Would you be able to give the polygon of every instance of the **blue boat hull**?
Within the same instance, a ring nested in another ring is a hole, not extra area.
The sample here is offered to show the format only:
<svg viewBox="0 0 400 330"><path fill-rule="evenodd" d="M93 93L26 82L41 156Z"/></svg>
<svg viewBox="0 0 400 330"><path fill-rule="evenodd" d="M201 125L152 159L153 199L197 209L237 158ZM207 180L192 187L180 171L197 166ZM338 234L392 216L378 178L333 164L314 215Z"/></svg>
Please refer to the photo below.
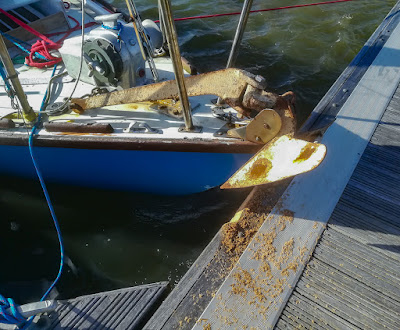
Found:
<svg viewBox="0 0 400 330"><path fill-rule="evenodd" d="M161 151L85 149L50 147L34 147L34 155L46 182L54 182L72 185L117 190L126 190L167 195L181 195L201 192L221 184L253 155L248 153L217 153ZM29 153L28 146L18 146L0 145L0 173L31 178L37 178Z"/></svg>

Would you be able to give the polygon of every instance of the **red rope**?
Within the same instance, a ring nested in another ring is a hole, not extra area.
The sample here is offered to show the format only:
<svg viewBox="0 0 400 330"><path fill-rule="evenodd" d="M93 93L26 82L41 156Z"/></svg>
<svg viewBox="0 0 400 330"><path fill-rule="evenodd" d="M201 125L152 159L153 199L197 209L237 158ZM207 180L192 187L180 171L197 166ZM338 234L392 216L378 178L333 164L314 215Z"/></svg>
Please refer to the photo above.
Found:
<svg viewBox="0 0 400 330"><path fill-rule="evenodd" d="M345 2L354 1L352 0L336 0L334 1L330 1L314 3L298 5L289 6L272 8L258 10L254 10L250 11L250 13L263 12L280 10L296 8L313 6L320 5L331 4ZM190 17L178 18L174 19L174 21L181 21L197 19L209 18L225 16L239 15L242 13L240 12L231 12L233 13L215 14L210 15L194 16ZM159 23L159 20L157 20L156 23Z"/></svg>
<svg viewBox="0 0 400 330"><path fill-rule="evenodd" d="M34 29L17 18L0 8L0 13L5 15L17 24L26 30L30 32L41 39L37 41L32 45L30 54L25 58L25 64L31 66L41 68L52 66L62 61L61 57L55 57L50 54L50 50L57 50L62 46L62 42L73 32L77 30L81 29L81 25L74 17L67 16L75 22L75 26L69 30L61 32L44 35ZM62 38L55 42L48 38L50 36L58 35L61 34L65 34ZM34 53L38 53L46 58L46 61L41 61L34 57ZM98 23L95 22L90 22L85 24L85 28Z"/></svg>
<svg viewBox="0 0 400 330"><path fill-rule="evenodd" d="M32 28L31 27L12 15L0 8L0 13L4 14L5 15L14 22L41 39L45 41L51 45L56 45L56 43L49 39L44 35L37 31Z"/></svg>
<svg viewBox="0 0 400 330"><path fill-rule="evenodd" d="M31 52L25 59L25 64L29 66L41 68L52 66L62 61L62 57L56 57L50 54L49 50L57 50L62 46L58 44L48 44L43 40L38 40L33 44L31 48ZM46 58L46 61L38 61L34 56L35 53L38 53Z"/></svg>
<svg viewBox="0 0 400 330"><path fill-rule="evenodd" d="M31 27L12 15L0 8L0 13L5 15L14 22L19 25L23 28L41 39L32 45L30 54L25 58L25 63L30 66L42 68L54 65L62 61L61 57L55 57L50 54L49 50L59 49L61 46L61 42L57 43L53 41ZM47 61L40 62L33 56L36 52L40 54L45 57Z"/></svg>

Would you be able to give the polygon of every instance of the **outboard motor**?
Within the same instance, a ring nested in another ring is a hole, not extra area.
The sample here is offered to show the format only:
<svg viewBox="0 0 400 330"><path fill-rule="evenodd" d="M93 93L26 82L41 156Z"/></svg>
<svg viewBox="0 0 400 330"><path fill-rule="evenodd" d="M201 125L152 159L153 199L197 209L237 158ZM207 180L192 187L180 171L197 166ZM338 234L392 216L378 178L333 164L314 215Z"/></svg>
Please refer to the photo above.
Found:
<svg viewBox="0 0 400 330"><path fill-rule="evenodd" d="M121 14L117 14L103 15L95 17L96 21L103 24L101 26L93 29L85 36L83 48L83 62L80 80L87 83L97 86L119 86L123 88L128 88L141 85L148 83L145 72L145 61L142 55L135 31L132 23L123 23L118 20ZM65 40L63 45L60 50L61 55L69 75L76 79L78 77L81 52L81 36L77 36ZM142 24L147 35L153 47L153 51L162 47L163 41L162 33L156 24L150 20L144 20Z"/></svg>

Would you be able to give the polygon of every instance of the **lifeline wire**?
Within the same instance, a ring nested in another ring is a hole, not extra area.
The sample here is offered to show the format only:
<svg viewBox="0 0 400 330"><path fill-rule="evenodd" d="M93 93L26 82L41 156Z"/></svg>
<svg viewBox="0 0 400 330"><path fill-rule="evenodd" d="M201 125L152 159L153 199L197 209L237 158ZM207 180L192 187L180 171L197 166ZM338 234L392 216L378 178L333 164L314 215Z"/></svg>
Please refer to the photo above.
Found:
<svg viewBox="0 0 400 330"><path fill-rule="evenodd" d="M297 5L281 7L263 9L250 11L250 13L264 12L288 9L306 7L313 6L331 4L353 1L355 0L333 0L335 1L330 1L314 3ZM174 21L181 21L197 19L211 18L218 17L226 16L239 15L242 13L240 12L232 12L230 13L217 14L205 15L188 17L180 18L175 18ZM161 21L157 20L156 19L155 23L159 23Z"/></svg>

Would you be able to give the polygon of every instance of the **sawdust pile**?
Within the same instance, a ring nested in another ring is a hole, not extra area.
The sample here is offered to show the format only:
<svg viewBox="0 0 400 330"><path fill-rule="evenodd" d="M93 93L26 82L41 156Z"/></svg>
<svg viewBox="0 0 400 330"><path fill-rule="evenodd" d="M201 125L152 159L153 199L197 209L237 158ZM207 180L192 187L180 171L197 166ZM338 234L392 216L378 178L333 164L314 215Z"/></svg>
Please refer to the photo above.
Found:
<svg viewBox="0 0 400 330"><path fill-rule="evenodd" d="M230 254L241 255L247 246L250 241L258 230L266 218L266 214L258 214L251 212L245 208L239 221L226 223L222 228L222 245L226 252Z"/></svg>
<svg viewBox="0 0 400 330"><path fill-rule="evenodd" d="M291 180L283 180L282 182L273 184L266 186L261 186L255 187L244 204L246 205L242 212L239 221L226 223L222 228L222 240L221 244L222 248L230 257L235 256L240 256L247 246L255 234L267 218L271 211L276 204L279 209L277 202ZM284 230L286 226L286 222L293 222L293 212L284 209L283 215L279 221L280 230Z"/></svg>
<svg viewBox="0 0 400 330"><path fill-rule="evenodd" d="M294 213L286 209L280 210L281 215L267 233L257 234L254 241L257 246L253 251L252 258L261 262L258 271L252 270L246 270L239 267L237 271L233 274L234 282L231 286L231 293L249 299L248 304L254 305L261 315L265 314L276 297L278 297L283 291L286 284L286 279L274 279L271 270L271 263L280 271L282 268L282 273L285 277L289 276L289 270L295 271L298 266L298 260L288 262L293 253L294 245L294 239L292 238L285 243L280 251L276 251L274 244L278 232L286 229L287 225L293 222L294 217ZM238 260L263 223L272 219L268 217L277 200L273 198L265 200L265 194L262 198L264 210L260 213L252 212L248 209L244 209L238 221L228 223L223 226L222 231L222 247L229 256Z"/></svg>

